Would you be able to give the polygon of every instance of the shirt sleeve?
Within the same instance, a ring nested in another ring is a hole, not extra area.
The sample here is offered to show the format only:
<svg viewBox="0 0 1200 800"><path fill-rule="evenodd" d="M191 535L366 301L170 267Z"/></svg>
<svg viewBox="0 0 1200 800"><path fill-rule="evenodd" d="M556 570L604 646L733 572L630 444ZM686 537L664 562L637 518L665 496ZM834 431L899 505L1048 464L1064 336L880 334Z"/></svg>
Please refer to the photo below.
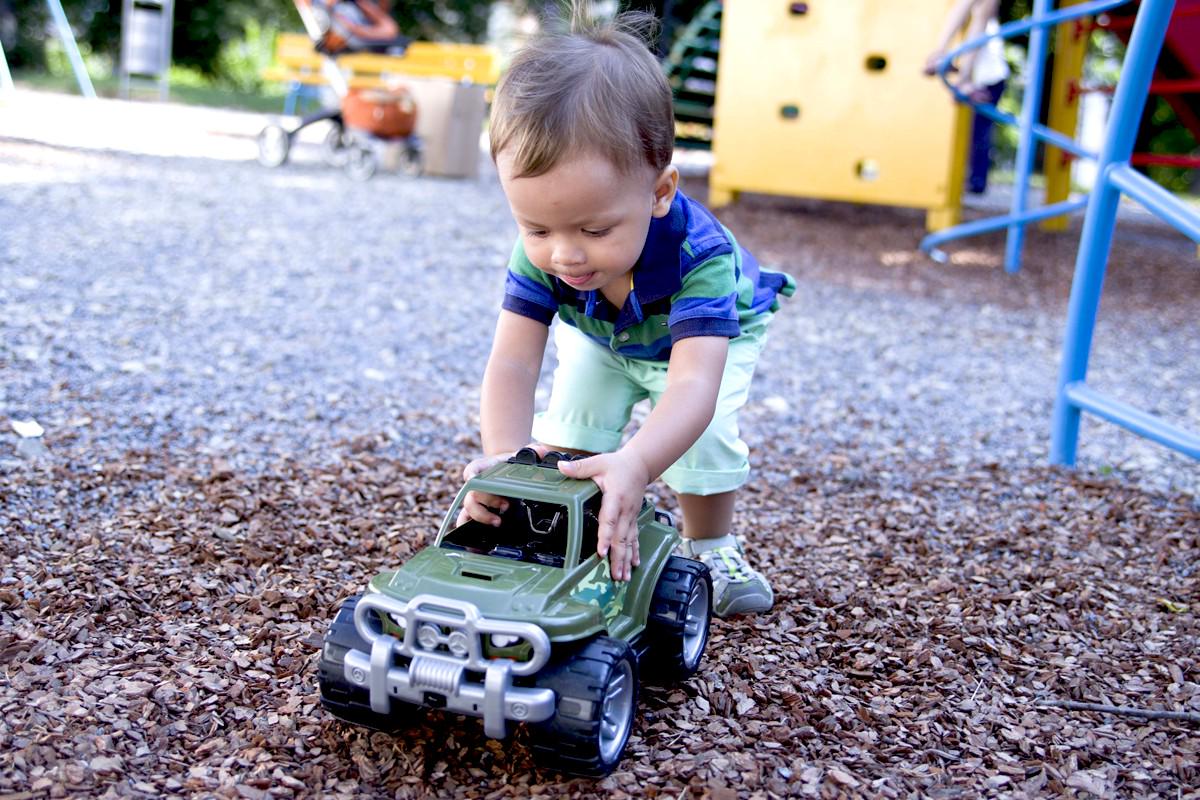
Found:
<svg viewBox="0 0 1200 800"><path fill-rule="evenodd" d="M741 334L737 304L737 263L733 253L724 253L700 262L684 275L680 290L673 296L668 323L673 343L685 338L699 336L722 336L734 338Z"/></svg>
<svg viewBox="0 0 1200 800"><path fill-rule="evenodd" d="M502 305L504 309L549 325L558 309L558 304L555 299L552 278L542 271L533 266L525 254L519 239L510 258L505 284L505 293Z"/></svg>

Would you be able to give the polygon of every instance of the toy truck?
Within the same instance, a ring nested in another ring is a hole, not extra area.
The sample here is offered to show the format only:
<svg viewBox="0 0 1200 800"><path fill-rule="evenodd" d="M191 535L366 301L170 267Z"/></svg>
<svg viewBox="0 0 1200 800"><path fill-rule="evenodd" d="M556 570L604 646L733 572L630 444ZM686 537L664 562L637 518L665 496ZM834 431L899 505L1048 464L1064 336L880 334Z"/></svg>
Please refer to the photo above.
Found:
<svg viewBox="0 0 1200 800"><path fill-rule="evenodd" d="M508 460L466 482L445 517L434 544L416 553L397 570L375 576L363 594L346 600L325 637L318 669L322 705L340 719L382 730L396 730L419 709L441 708L451 713L481 717L486 735L504 739L513 723L530 725L533 754L539 765L571 774L596 776L610 773L620 760L631 730L642 676L664 683L685 679L697 671L708 639L712 591L708 569L700 562L673 554L679 538L670 518L644 501L638 520L641 562L627 582L612 581L607 558L596 555L601 492L593 481L567 478L556 467L568 455L524 449ZM455 522L470 490L500 496L508 501L499 526Z"/></svg>

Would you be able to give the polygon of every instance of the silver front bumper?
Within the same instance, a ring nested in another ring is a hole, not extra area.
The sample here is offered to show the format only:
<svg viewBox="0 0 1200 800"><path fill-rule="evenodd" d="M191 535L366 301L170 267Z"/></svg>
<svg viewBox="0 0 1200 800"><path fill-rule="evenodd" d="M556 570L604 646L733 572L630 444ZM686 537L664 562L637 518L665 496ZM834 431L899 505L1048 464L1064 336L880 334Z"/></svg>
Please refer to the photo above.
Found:
<svg viewBox="0 0 1200 800"><path fill-rule="evenodd" d="M380 714L389 712L391 698L422 705L428 692L444 697L446 710L483 718L485 733L492 738L505 738L508 720L534 722L548 719L555 711L555 695L553 690L513 686L511 677L534 675L550 658L550 642L544 631L534 624L484 619L474 604L423 594L405 603L381 594L364 594L355 610L356 631L372 646L369 654L352 649L345 654L344 675L350 683L368 689L372 709ZM499 634L527 641L534 651L530 661L518 662L508 659L485 658L482 637ZM383 634L378 618L390 617L404 628L404 638ZM407 668L393 665L397 654L412 659ZM485 674L482 682L467 678L467 670ZM448 652L451 639L464 654L458 655Z"/></svg>

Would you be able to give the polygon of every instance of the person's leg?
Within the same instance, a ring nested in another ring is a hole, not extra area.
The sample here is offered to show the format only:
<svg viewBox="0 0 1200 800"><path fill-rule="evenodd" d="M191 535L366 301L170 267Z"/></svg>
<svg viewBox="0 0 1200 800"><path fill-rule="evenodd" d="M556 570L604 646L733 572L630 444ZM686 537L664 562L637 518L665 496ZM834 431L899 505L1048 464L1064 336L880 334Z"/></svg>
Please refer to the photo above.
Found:
<svg viewBox="0 0 1200 800"><path fill-rule="evenodd" d="M713 420L695 444L662 475L663 481L676 492L683 515L683 554L700 560L709 567L714 589L713 612L722 617L767 610L773 605L773 593L767 580L748 564L732 531L732 523L737 491L749 475L748 448L739 436L738 413L745 404L757 359L765 340L767 317L731 343ZM652 392L652 401L656 401L660 393Z"/></svg>
<svg viewBox="0 0 1200 800"><path fill-rule="evenodd" d="M975 114L973 119L969 167L968 190L972 193L981 194L986 191L989 171L991 166L991 146L994 123L990 118L980 114ZM995 104L1003 92L1004 81L985 87L989 104Z"/></svg>
<svg viewBox="0 0 1200 800"><path fill-rule="evenodd" d="M692 539L712 539L723 536L732 530L732 523L737 491L729 491L711 495L678 494L677 498L683 515L683 532L686 537Z"/></svg>

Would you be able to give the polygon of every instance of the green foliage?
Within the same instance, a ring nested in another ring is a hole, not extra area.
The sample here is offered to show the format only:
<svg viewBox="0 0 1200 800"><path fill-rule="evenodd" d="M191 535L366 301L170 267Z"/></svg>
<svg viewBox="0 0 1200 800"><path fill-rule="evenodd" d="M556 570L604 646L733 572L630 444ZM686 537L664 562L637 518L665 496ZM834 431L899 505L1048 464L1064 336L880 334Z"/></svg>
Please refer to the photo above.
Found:
<svg viewBox="0 0 1200 800"><path fill-rule="evenodd" d="M1142 136L1148 143L1149 152L1154 154L1197 155L1198 144L1192 133L1179 122L1170 104L1163 97L1154 97L1143 120ZM1195 190L1198 171L1183 168L1167 166L1149 166L1147 170L1148 176L1172 192L1185 193Z"/></svg>
<svg viewBox="0 0 1200 800"><path fill-rule="evenodd" d="M263 85L261 73L271 63L276 29L265 27L253 18L246 21L242 37L225 44L219 51L214 71L218 77L217 84L242 92L259 91Z"/></svg>
<svg viewBox="0 0 1200 800"><path fill-rule="evenodd" d="M172 57L176 66L193 68L217 82L241 88L254 87L277 30L303 30L293 0L175 0ZM440 41L480 41L486 33L491 0L409 0L394 4L392 11L402 32L411 38ZM8 60L14 69L37 69L58 68L48 61L48 46L57 39L45 0L0 0L0 34ZM63 0L64 8L81 48L115 62L119 55L122 0Z"/></svg>

